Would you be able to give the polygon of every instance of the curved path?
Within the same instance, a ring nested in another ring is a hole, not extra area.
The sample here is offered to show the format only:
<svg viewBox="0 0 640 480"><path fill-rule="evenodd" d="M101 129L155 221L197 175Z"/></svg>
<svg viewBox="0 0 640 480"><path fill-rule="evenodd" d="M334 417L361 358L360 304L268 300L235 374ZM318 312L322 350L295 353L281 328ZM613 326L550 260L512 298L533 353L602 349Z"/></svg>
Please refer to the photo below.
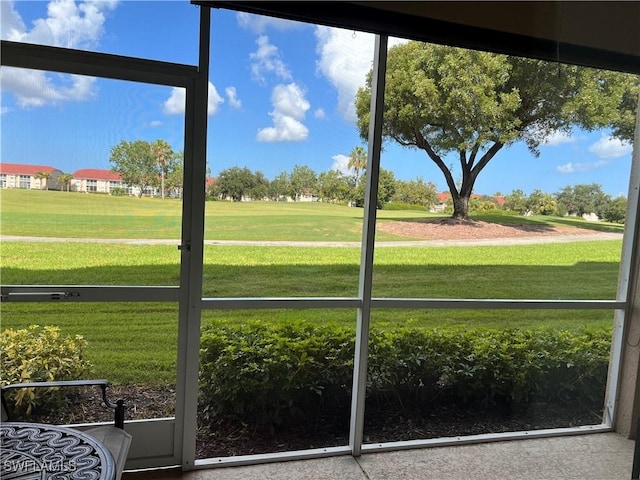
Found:
<svg viewBox="0 0 640 480"><path fill-rule="evenodd" d="M619 233L605 232L596 232L592 234L533 236L529 237L495 238L452 240L418 240L396 241L382 241L376 242L376 247L425 247L444 246L519 245L549 243L564 243L611 240L621 240L623 235ZM169 244L179 245L180 240L162 239L131 239L85 238L37 237L0 235L0 242L53 242L76 243L114 243L138 245L152 245ZM231 240L205 240L206 245L266 246L281 247L361 247L361 242L309 241L253 241Z"/></svg>

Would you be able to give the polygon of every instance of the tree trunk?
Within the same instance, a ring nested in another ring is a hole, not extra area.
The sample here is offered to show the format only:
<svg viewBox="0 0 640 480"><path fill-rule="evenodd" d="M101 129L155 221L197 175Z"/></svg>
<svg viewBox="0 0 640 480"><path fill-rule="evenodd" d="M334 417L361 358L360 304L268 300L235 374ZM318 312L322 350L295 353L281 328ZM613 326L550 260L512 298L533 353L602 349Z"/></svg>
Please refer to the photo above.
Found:
<svg viewBox="0 0 640 480"><path fill-rule="evenodd" d="M460 220L468 220L469 196L465 196L461 195L457 193L452 193L452 198L454 210L452 216L453 219Z"/></svg>

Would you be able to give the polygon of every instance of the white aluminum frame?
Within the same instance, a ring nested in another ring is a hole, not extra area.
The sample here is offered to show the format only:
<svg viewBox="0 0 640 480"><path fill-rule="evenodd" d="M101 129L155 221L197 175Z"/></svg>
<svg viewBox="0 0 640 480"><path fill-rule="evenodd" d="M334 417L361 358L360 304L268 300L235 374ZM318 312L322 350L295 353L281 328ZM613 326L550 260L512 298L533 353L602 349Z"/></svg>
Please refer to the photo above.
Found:
<svg viewBox="0 0 640 480"><path fill-rule="evenodd" d="M131 463L141 468L181 464L184 455L195 450L195 414L192 400L186 392L197 392L197 375L195 385L185 366L193 361L194 339L196 356L199 333L199 309L201 293L202 251L204 224L204 204L206 164L206 136L197 132L206 132L208 68L208 43L209 29L206 18L210 13L210 8L201 7L201 24L208 27L200 35L206 37L206 50L201 49L201 66L193 66L100 53L5 41L1 41L1 64L6 67L13 67L82 75L118 80L185 88L186 92L184 150L184 166L183 225L181 246L181 272L180 287L116 286L1 286L2 301L135 302L159 301L164 302L179 302L178 329L178 365L175 419L154 419L142 422L128 422L125 428L136 432L136 440L132 445L130 457L136 457L136 451L142 452L138 458L131 458ZM160 431L170 441L163 443L153 441ZM192 186L201 184L200 191ZM158 444L166 448L158 451Z"/></svg>

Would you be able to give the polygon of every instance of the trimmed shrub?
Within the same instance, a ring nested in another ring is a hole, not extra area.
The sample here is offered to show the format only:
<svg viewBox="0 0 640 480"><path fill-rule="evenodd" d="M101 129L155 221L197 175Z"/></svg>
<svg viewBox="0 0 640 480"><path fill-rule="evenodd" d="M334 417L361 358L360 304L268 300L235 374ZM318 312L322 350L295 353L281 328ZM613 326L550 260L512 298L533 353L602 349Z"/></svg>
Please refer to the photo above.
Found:
<svg viewBox="0 0 640 480"><path fill-rule="evenodd" d="M367 388L367 403L383 408L428 410L440 405L457 405L478 408L509 405L524 407L539 399L547 402L580 401L603 401L609 358L611 333L605 330L574 332L550 330L489 330L467 331L405 327L390 331L372 330L370 335ZM200 418L206 423L228 420L274 426L289 424L315 424L318 419L348 419L351 393L355 332L342 326L303 323L267 325L255 322L242 325L211 325L204 330L201 343L200 400Z"/></svg>
<svg viewBox="0 0 640 480"><path fill-rule="evenodd" d="M92 366L84 357L86 342L81 336L61 336L59 327L33 325L26 329L5 329L0 334L0 384L5 385L15 383L64 380L73 380L81 378L90 372ZM59 403L62 397L51 394L51 389L38 389L30 388L17 390L9 393L13 398L13 404L23 413L29 414L37 407L45 405L45 397L47 402Z"/></svg>
<svg viewBox="0 0 640 480"><path fill-rule="evenodd" d="M208 422L222 418L234 418L271 426L316 417L326 412L348 412L351 387L354 349L353 334L351 330L340 327L298 323L294 324L268 325L255 322L240 326L210 327L203 334L201 339L200 374L200 417Z"/></svg>

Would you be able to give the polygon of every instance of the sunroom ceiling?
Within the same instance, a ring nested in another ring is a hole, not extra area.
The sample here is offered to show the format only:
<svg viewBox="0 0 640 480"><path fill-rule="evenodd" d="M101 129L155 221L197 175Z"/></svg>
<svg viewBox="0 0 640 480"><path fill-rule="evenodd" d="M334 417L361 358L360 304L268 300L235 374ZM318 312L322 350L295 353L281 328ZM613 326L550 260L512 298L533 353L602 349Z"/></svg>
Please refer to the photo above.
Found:
<svg viewBox="0 0 640 480"><path fill-rule="evenodd" d="M254 2L232 1L193 1L195 3L351 29L485 50L640 73L640 1L444 1L422 2L386 1L360 2Z"/></svg>

